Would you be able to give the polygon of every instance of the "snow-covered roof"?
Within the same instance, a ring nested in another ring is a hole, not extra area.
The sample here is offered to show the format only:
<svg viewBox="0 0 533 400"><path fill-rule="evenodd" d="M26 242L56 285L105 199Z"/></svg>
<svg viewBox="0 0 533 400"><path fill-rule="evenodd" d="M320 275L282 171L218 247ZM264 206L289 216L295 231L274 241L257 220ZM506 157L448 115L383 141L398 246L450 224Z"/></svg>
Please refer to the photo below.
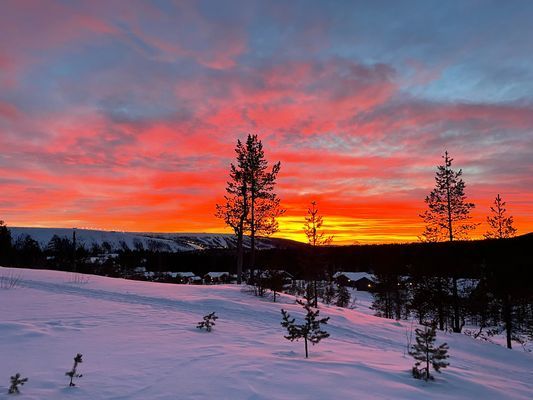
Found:
<svg viewBox="0 0 533 400"><path fill-rule="evenodd" d="M372 281L374 281L374 275L371 274L366 272L338 272L333 275L334 278L337 278L341 276L344 276L351 281L357 281L363 278L366 278Z"/></svg>
<svg viewBox="0 0 533 400"><path fill-rule="evenodd" d="M271 272L277 273L284 276L288 277L293 278L293 275L283 270L270 269L266 269L268 270L262 271L261 276L266 278L269 277Z"/></svg>
<svg viewBox="0 0 533 400"><path fill-rule="evenodd" d="M229 272L210 272L205 275L205 276L209 276L211 278L219 278L226 275L227 276L229 276Z"/></svg>
<svg viewBox="0 0 533 400"><path fill-rule="evenodd" d="M178 275L183 278L192 278L196 276L196 274L192 272L178 272Z"/></svg>

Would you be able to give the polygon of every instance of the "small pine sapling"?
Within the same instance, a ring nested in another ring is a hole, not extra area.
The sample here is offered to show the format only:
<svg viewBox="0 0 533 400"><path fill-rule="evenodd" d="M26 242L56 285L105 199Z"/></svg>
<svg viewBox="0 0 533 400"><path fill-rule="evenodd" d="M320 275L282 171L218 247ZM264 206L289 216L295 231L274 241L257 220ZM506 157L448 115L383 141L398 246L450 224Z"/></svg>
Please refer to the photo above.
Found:
<svg viewBox="0 0 533 400"><path fill-rule="evenodd" d="M329 317L318 319L319 314L319 310L313 311L309 302L305 303L297 299L297 303L303 306L307 313L305 317L305 323L296 325L294 317L293 319L286 310L281 309L282 319L281 325L288 330L288 335L284 336L287 340L294 341L303 338L305 343L305 355L308 359L308 340L313 345L318 344L321 340L330 336L326 331L321 330L321 325L326 325L329 319Z"/></svg>
<svg viewBox="0 0 533 400"><path fill-rule="evenodd" d="M70 381L69 386L76 386L73 382L73 378L80 378L84 375L78 373L77 370L78 364L82 363L82 354L78 353L74 358L74 363L73 368L69 371L65 373L65 375L70 377Z"/></svg>
<svg viewBox="0 0 533 400"><path fill-rule="evenodd" d="M414 378L427 380L434 379L430 372L430 364L432 365L434 370L440 373L442 368L446 368L449 364L445 360L449 357L447 353L449 348L447 344L444 343L437 347L434 346L436 335L436 329L435 324L429 327L425 326L423 330L419 328L415 329L416 338L415 336L416 344L412 346L412 350L408 353L417 360L412 369L412 374ZM421 368L420 365L426 365Z"/></svg>
<svg viewBox="0 0 533 400"><path fill-rule="evenodd" d="M197 326L198 329L204 329L208 332L211 332L212 328L215 324L215 322L218 318L215 314L215 312L211 312L213 313L208 314L203 317L203 321L200 321Z"/></svg>
<svg viewBox="0 0 533 400"><path fill-rule="evenodd" d="M20 373L16 373L15 375L10 377L10 382L11 384L8 390L9 395L10 394L16 394L20 393L18 386L23 386L28 380L28 378L21 378L21 374Z"/></svg>

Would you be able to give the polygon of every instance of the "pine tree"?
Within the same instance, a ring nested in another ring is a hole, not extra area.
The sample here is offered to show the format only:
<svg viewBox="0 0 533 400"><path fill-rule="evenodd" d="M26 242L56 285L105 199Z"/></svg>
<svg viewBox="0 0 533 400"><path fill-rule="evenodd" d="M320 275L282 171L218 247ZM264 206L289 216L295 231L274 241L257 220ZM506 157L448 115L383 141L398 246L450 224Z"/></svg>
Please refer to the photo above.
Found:
<svg viewBox="0 0 533 400"><path fill-rule="evenodd" d="M407 314L406 310L408 303L408 291L406 287L406 281L396 273L383 273L379 272L375 274L373 289L374 297L372 308L376 311L376 315L382 317L392 319L394 318L398 320Z"/></svg>
<svg viewBox="0 0 533 400"><path fill-rule="evenodd" d="M451 168L453 160L446 151L443 157L444 165L438 166L435 178L436 183L435 187L425 199L428 209L421 216L426 224L422 239L430 242L459 240L468 238L468 233L477 226L471 222L470 211L476 206L472 203L468 202L465 193L465 184L461 177L462 170L455 171ZM453 313L452 328L454 332L461 332L462 328L461 321L459 299L457 284L457 276L454 275L452 288L453 304Z"/></svg>
<svg viewBox="0 0 533 400"><path fill-rule="evenodd" d="M337 295L337 291L334 284L330 283L325 286L325 287L323 291L322 298L323 303L328 304L332 304L332 303L335 299Z"/></svg>
<svg viewBox="0 0 533 400"><path fill-rule="evenodd" d="M250 212L248 220L251 242L250 268L255 268L255 239L258 232L263 231L271 234L277 230L277 224L275 224L275 218L283 212L279 207L279 201L274 191L277 175L280 170L280 162L275 163L269 171L268 168L268 162L265 157L262 142L259 140L257 135L248 135L246 143L245 170L245 178L248 184L249 190Z"/></svg>
<svg viewBox="0 0 533 400"><path fill-rule="evenodd" d="M246 149L244 144L239 139L235 149L237 161L236 164L231 163L229 180L226 187L225 202L216 205L216 216L224 220L227 226L231 227L234 231L237 238L237 244L236 248L237 254L237 280L238 284L242 284L243 248L243 237L245 228L245 224L249 211L249 203L248 199L249 193L248 185L246 179Z"/></svg>
<svg viewBox="0 0 533 400"><path fill-rule="evenodd" d="M321 325L326 325L329 319L329 317L319 319L319 310L313 311L309 302L304 302L300 300L296 300L298 304L302 305L306 312L305 321L303 324L296 324L295 319L290 316L288 312L281 308L282 317L283 319L281 323L282 326L287 329L288 335L284 336L287 340L296 341L303 338L305 343L305 355L308 359L308 340L313 345L318 344L321 340L330 336L328 332L321 330Z"/></svg>
<svg viewBox="0 0 533 400"><path fill-rule="evenodd" d="M74 364L71 370L65 373L65 375L70 377L70 381L69 386L76 386L73 382L73 378L79 378L83 376L83 375L78 373L77 370L78 364L82 363L82 354L78 353L77 354L74 358Z"/></svg>
<svg viewBox="0 0 533 400"><path fill-rule="evenodd" d="M347 307L350 303L351 297L350 293L346 287L344 286L339 286L337 292L335 305L339 307Z"/></svg>
<svg viewBox="0 0 533 400"><path fill-rule="evenodd" d="M204 329L208 332L211 332L212 328L215 324L215 321L219 318L215 315L215 311L211 313L204 316L202 321L198 322L197 328L200 329Z"/></svg>
<svg viewBox="0 0 533 400"><path fill-rule="evenodd" d="M426 241L450 241L467 238L470 231L474 229L476 225L470 222L471 217L470 212L475 206L473 203L467 202L465 192L465 183L461 178L462 174L462 170L455 171L451 168L453 160L446 151L444 157L444 165L437 166L437 172L435 178L436 183L435 187L425 199L428 209L424 213L420 215L426 224L422 237Z"/></svg>
<svg viewBox="0 0 533 400"><path fill-rule="evenodd" d="M487 222L489 226L489 229L484 236L488 239L492 238L497 239L507 238L515 236L517 230L513 225L513 216L505 216L506 210L505 205L507 204L501 198L499 193L494 200L494 206L489 207L493 216L487 216Z"/></svg>
<svg viewBox="0 0 533 400"><path fill-rule="evenodd" d="M312 247L312 262L317 263L316 246L328 245L333 241L333 236L326 236L325 232L321 231L323 223L323 217L319 215L316 201L312 201L310 206L307 211L307 214L305 218L304 231L309 243ZM313 306L318 308L318 290L317 286L318 274L317 268L313 268L313 289L314 291Z"/></svg>
<svg viewBox="0 0 533 400"><path fill-rule="evenodd" d="M23 386L28 380L28 378L21 378L21 374L20 373L16 373L15 375L10 377L10 386L8 390L9 395L10 394L16 394L20 393L18 386Z"/></svg>
<svg viewBox="0 0 533 400"><path fill-rule="evenodd" d="M283 291L284 287L284 275L282 271L276 270L268 270L264 272L265 279L264 280L264 286L272 292L273 296L273 301L276 302L277 294L282 291Z"/></svg>
<svg viewBox="0 0 533 400"><path fill-rule="evenodd" d="M12 250L12 240L11 233L7 226L5 225L4 221L0 220L0 265L7 265L10 261L10 257Z"/></svg>
<svg viewBox="0 0 533 400"><path fill-rule="evenodd" d="M230 179L227 183L225 201L221 204L217 204L216 215L235 231L237 238L237 269L238 283L242 282L243 246L243 234L249 231L251 242L250 269L255 269L256 236L259 234L268 235L275 233L278 229L277 218L285 212L280 206L280 201L274 191L277 175L280 169L280 162L274 164L272 168L268 171L268 162L265 157L262 144L257 135L248 135L245 144L238 140L236 149L237 159L236 164L231 164L230 171Z"/></svg>
<svg viewBox="0 0 533 400"><path fill-rule="evenodd" d="M412 369L413 378L428 380L428 379L434 379L430 373L430 364L436 372L440 373L442 368L445 368L450 364L445 361L448 357L447 352L449 348L445 342L437 347L434 345L436 337L436 329L434 325L429 327L425 326L423 330L419 328L415 329L416 336L415 338L416 342L409 354L417 360Z"/></svg>

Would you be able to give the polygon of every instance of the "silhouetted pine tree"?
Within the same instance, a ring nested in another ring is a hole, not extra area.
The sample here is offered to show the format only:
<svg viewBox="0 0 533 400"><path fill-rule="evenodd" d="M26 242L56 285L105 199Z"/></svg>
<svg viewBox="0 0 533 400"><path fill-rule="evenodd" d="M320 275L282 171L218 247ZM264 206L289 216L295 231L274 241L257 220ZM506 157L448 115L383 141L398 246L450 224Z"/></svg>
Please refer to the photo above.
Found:
<svg viewBox="0 0 533 400"><path fill-rule="evenodd" d="M233 229L237 238L237 244L236 248L237 254L237 280L238 284L242 284L243 248L243 237L245 228L245 224L249 211L249 190L245 174L246 150L244 144L238 139L235 150L237 157L236 164L231 163L230 168L229 182L227 182L225 200L223 203L216 205L216 217L223 219L227 226Z"/></svg>
<svg viewBox="0 0 533 400"><path fill-rule="evenodd" d="M284 287L284 275L282 271L276 270L268 270L264 272L264 278L263 285L272 292L273 296L273 301L276 302L276 298L278 293L283 291Z"/></svg>
<svg viewBox="0 0 533 400"><path fill-rule="evenodd" d="M421 216L425 222L426 226L421 238L426 241L432 242L439 241L451 241L469 238L467 234L477 226L471 222L470 211L476 206L472 203L468 202L465 193L465 184L461 177L462 170L455 171L451 168L453 159L445 151L444 164L437 167L437 172L435 178L436 183L435 187L425 199L428 209ZM452 307L453 311L452 328L454 332L461 332L462 328L460 310L460 302L457 285L457 277L454 273L452 284Z"/></svg>
<svg viewBox="0 0 533 400"><path fill-rule="evenodd" d="M326 304L332 304L337 295L337 291L335 289L335 285L332 283L328 283L324 288L322 295L322 301Z"/></svg>
<svg viewBox="0 0 533 400"><path fill-rule="evenodd" d="M8 228L4 223L4 221L0 220L0 265L7 265L11 262L10 258L12 251L12 239L10 230Z"/></svg>
<svg viewBox="0 0 533 400"><path fill-rule="evenodd" d="M398 320L407 316L407 307L409 303L409 293L406 286L406 281L400 275L393 273L376 273L375 276L373 288L374 296L372 307L376 312L377 316L393 319L394 318Z"/></svg>
<svg viewBox="0 0 533 400"><path fill-rule="evenodd" d="M316 247L329 244L333 241L333 236L326 236L324 232L321 230L323 223L323 217L319 215L316 201L312 201L305 218L304 231L309 243L312 247L312 251L310 263L307 270L310 270L312 276L313 290L313 307L318 307L318 293L319 291L317 282L319 278L318 266Z"/></svg>
<svg viewBox="0 0 533 400"><path fill-rule="evenodd" d="M337 290L336 299L335 305L339 307L347 307L350 303L351 297L350 293L346 287L341 285Z"/></svg>
<svg viewBox="0 0 533 400"><path fill-rule="evenodd" d="M505 217L506 209L505 207L506 203L501 198L498 193L494 201L494 206L490 206L492 216L487 216L487 222L489 226L489 229L484 236L489 239L491 238L498 239L507 238L515 236L517 230L513 225L513 216Z"/></svg>
<svg viewBox="0 0 533 400"><path fill-rule="evenodd" d="M305 355L308 359L308 340L313 345L318 344L321 340L330 336L328 332L321 330L321 325L326 325L329 319L329 317L319 319L319 310L313 311L309 302L304 302L297 299L297 303L303 306L306 311L305 322L302 324L296 324L295 319L290 316L288 312L283 309L281 311L283 320L280 324L288 330L288 335L283 337L291 341L298 340L303 338L305 343Z"/></svg>
<svg viewBox="0 0 533 400"><path fill-rule="evenodd" d="M436 372L440 373L442 368L445 368L450 364L445 361L448 357L447 351L449 347L445 342L437 347L434 345L436 337L436 329L434 325L421 329L415 329L416 338L415 336L416 343L409 353L416 360L417 360L412 369L413 378L428 380L428 379L434 379L430 373L430 364Z"/></svg>

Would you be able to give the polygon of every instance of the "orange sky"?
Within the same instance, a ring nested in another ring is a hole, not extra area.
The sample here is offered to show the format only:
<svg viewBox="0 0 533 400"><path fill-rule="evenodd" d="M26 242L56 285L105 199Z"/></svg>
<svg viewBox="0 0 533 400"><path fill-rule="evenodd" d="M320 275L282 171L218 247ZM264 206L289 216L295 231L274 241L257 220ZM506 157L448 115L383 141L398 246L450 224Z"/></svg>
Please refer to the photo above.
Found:
<svg viewBox="0 0 533 400"><path fill-rule="evenodd" d="M228 232L214 216L216 201L221 201L236 140L256 132L262 140L269 160L282 162L277 191L287 212L281 219L277 236L304 240L302 228L307 205L315 199L325 220L324 227L336 244L415 241L423 229L419 215L424 209L424 198L434 186L434 172L446 149L454 159L454 168L463 168L467 197L477 205L472 217L481 224L473 236L480 238L487 228L484 222L493 198L500 192L521 233L533 231L533 52L533 25L518 8L448 2L446 7L434 8L420 2L414 15L408 7L381 10L379 4L345 4L248 1L223 7L217 2L132 2L6 2L0 16L0 217L10 226L80 227L115 230L175 232ZM503 33L494 28L495 17L512 22Z"/></svg>

